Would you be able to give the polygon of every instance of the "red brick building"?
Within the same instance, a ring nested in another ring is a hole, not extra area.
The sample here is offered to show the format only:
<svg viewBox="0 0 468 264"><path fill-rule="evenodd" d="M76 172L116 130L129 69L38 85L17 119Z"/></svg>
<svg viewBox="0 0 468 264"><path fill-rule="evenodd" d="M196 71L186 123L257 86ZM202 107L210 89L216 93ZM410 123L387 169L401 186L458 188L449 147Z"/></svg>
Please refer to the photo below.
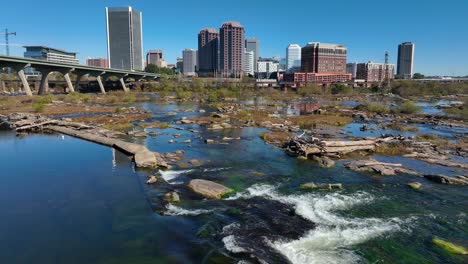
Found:
<svg viewBox="0 0 468 264"><path fill-rule="evenodd" d="M86 64L89 66L105 68L109 68L108 61L108 60L104 58L100 58L92 59L94 58L89 58L86 60Z"/></svg>
<svg viewBox="0 0 468 264"><path fill-rule="evenodd" d="M291 73L285 73L283 77L283 82L286 86L297 87L304 86L308 84L314 84L327 86L334 83L342 83L350 81L352 78L352 74L346 73L347 50L343 45L314 42L311 42L301 49L301 72Z"/></svg>
<svg viewBox="0 0 468 264"><path fill-rule="evenodd" d="M335 83L342 83L350 81L352 79L352 75L349 73L311 73L298 72L294 73L285 73L283 76L283 81L285 85L294 86L304 86L308 84L329 85Z"/></svg>
<svg viewBox="0 0 468 264"><path fill-rule="evenodd" d="M219 63L220 71L224 76L229 76L233 75L237 77L243 75L243 60L245 44L245 33L244 28L239 22L231 21L223 24L220 30L220 59Z"/></svg>
<svg viewBox="0 0 468 264"><path fill-rule="evenodd" d="M311 42L301 49L301 72L325 73L334 72L341 73L345 73L346 69L347 49L342 45L321 43L317 42Z"/></svg>

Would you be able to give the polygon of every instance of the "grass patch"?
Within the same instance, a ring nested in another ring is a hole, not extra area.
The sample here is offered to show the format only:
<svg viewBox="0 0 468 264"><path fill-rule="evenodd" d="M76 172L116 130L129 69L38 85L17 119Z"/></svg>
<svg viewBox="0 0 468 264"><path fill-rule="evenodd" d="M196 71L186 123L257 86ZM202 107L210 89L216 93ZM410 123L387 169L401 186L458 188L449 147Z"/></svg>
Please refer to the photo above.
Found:
<svg viewBox="0 0 468 264"><path fill-rule="evenodd" d="M413 102L411 101L406 101L397 108L392 110L392 112L399 113L408 114L412 114L421 112L422 108L418 106Z"/></svg>
<svg viewBox="0 0 468 264"><path fill-rule="evenodd" d="M45 103L39 102L35 102L32 104L32 108L33 112L40 113L44 112L45 110Z"/></svg>
<svg viewBox="0 0 468 264"><path fill-rule="evenodd" d="M468 108L467 108L462 105L463 106L453 107L452 107L444 109L444 112L449 115L452 116L464 119L464 120L468 120Z"/></svg>
<svg viewBox="0 0 468 264"><path fill-rule="evenodd" d="M449 141L441 138L438 135L434 134L418 134L416 137L417 139L421 141L425 141L430 142L437 146L447 146L449 145Z"/></svg>
<svg viewBox="0 0 468 264"><path fill-rule="evenodd" d="M375 149L375 153L383 155L395 156L400 155L407 154L411 153L411 150L410 150L404 146L400 145L384 145L382 146L377 146Z"/></svg>
<svg viewBox="0 0 468 264"><path fill-rule="evenodd" d="M166 129L170 127L171 126L167 123L163 122L151 122L149 123L140 123L139 126L143 128L149 128L162 129Z"/></svg>
<svg viewBox="0 0 468 264"><path fill-rule="evenodd" d="M87 94L84 94L76 92L72 92L65 96L64 95L63 101L69 103L77 103L84 102L86 103L90 101L91 100L91 96Z"/></svg>
<svg viewBox="0 0 468 264"><path fill-rule="evenodd" d="M288 132L278 131L275 131L271 132L263 132L259 135L261 139L270 144L272 143L277 144L281 144L285 143L288 139L292 137L292 134Z"/></svg>
<svg viewBox="0 0 468 264"><path fill-rule="evenodd" d="M304 129L308 129L315 128L319 125L340 126L344 126L352 122L353 120L352 118L347 116L333 115L305 115L301 116L290 117L287 119L300 127L300 128Z"/></svg>
<svg viewBox="0 0 468 264"><path fill-rule="evenodd" d="M401 124L393 123L386 126L386 129L396 130L406 132L418 132L419 130L419 128L418 127L410 126L406 126Z"/></svg>
<svg viewBox="0 0 468 264"><path fill-rule="evenodd" d="M52 94L48 94L43 96L38 96L34 98L34 102L36 103L43 104L48 104L53 103L51 102L55 100L55 98Z"/></svg>
<svg viewBox="0 0 468 264"><path fill-rule="evenodd" d="M122 131L128 131L132 129L133 129L133 124L129 122L124 122L126 123L108 123L104 125L104 128L111 130Z"/></svg>

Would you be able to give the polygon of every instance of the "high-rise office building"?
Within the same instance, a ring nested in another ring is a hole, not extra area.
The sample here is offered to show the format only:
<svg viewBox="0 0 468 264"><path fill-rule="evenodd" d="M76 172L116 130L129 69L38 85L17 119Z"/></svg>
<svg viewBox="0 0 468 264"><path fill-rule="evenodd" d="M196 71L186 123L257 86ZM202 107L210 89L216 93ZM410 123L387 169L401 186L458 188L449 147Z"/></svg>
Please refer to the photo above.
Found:
<svg viewBox="0 0 468 264"><path fill-rule="evenodd" d="M346 66L346 72L350 74L353 79L355 79L357 74L357 63L347 63Z"/></svg>
<svg viewBox="0 0 468 264"><path fill-rule="evenodd" d="M196 74L197 53L195 50L191 49L185 49L183 52L183 74L188 76L192 76Z"/></svg>
<svg viewBox="0 0 468 264"><path fill-rule="evenodd" d="M415 44L410 42L404 42L398 46L398 55L397 70L397 74L400 78L407 79L411 79L413 76L414 56L415 48Z"/></svg>
<svg viewBox="0 0 468 264"><path fill-rule="evenodd" d="M161 50L150 50L147 52L146 59L147 64L152 64L157 65L159 60L160 62L163 58L163 51Z"/></svg>
<svg viewBox="0 0 468 264"><path fill-rule="evenodd" d="M177 57L176 62L176 68L177 68L179 73L183 73L183 58L179 57Z"/></svg>
<svg viewBox="0 0 468 264"><path fill-rule="evenodd" d="M243 69L244 73L249 75L254 76L254 60L255 62L254 56L255 56L253 51L246 51L244 52Z"/></svg>
<svg viewBox="0 0 468 264"><path fill-rule="evenodd" d="M215 29L209 28L205 28L200 31L198 35L198 71L203 75L214 75L218 69L218 54L219 32Z"/></svg>
<svg viewBox="0 0 468 264"><path fill-rule="evenodd" d="M223 24L220 30L220 71L223 75L228 77L232 76L237 77L242 76L242 71L244 54L245 38L245 34L244 27L238 22L231 21Z"/></svg>
<svg viewBox="0 0 468 264"><path fill-rule="evenodd" d="M288 72L292 72L299 71L301 66L301 47L297 44L290 44L286 49L286 69Z"/></svg>
<svg viewBox="0 0 468 264"><path fill-rule="evenodd" d="M347 49L342 45L334 44L330 44L315 42L311 42L301 49L301 72L318 73L346 73L346 69Z"/></svg>
<svg viewBox="0 0 468 264"><path fill-rule="evenodd" d="M140 71L143 70L142 24L142 16L141 12L131 7L106 7L107 42L108 52L108 60L111 68L123 69Z"/></svg>
<svg viewBox="0 0 468 264"><path fill-rule="evenodd" d="M259 57L259 42L256 38L245 39L245 47L247 52L253 52L254 54L254 70L256 73L257 69L257 64Z"/></svg>

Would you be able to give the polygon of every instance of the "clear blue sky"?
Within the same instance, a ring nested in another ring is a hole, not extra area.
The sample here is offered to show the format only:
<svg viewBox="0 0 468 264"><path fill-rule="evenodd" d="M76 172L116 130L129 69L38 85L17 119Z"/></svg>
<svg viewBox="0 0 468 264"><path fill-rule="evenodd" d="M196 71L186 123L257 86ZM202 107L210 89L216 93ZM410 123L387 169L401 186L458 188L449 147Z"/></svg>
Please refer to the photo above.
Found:
<svg viewBox="0 0 468 264"><path fill-rule="evenodd" d="M214 0L167 0L81 0L77 1L65 0L38 0L8 1L1 2L0 13L0 28L7 28L19 34L10 38L10 43L22 45L46 45L78 52L81 62L87 57L106 57L106 43L105 6L131 6L143 12L143 33L145 54L148 49L163 49L168 62L172 64L184 48L197 48L197 33L204 27L219 28L224 21L237 20L244 25L247 37L257 37L260 41L260 56L267 57L278 54L284 57L286 46L290 43L296 43L302 46L312 41L344 44L348 49L348 62L361 62L370 61L383 62L385 50L390 52L390 62L396 63L397 45L402 42L409 41L416 42L415 71L430 75L468 75L468 0L447 0L443 1L429 0L393 0L387 1L365 0L300 0L288 1L266 0L234 0L230 1ZM11 47L12 55L22 55L23 50L20 46ZM0 53L5 53L3 35L0 41Z"/></svg>

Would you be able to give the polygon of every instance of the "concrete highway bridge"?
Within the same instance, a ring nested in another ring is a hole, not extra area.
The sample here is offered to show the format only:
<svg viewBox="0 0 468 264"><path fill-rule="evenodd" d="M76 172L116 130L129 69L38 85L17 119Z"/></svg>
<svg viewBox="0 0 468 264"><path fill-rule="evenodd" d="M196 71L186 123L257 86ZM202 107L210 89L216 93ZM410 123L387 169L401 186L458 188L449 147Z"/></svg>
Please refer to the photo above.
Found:
<svg viewBox="0 0 468 264"><path fill-rule="evenodd" d="M0 69L5 68L10 68L16 71L25 91L28 96L33 96L25 73L25 69L31 67L41 73L41 78L38 92L39 96L47 92L49 74L53 72L58 72L63 74L65 80L69 91L74 92L75 91L74 87L78 87L81 78L85 76L92 76L96 78L102 93L106 93L103 83L108 77L117 77L119 80L125 92L130 91L124 83L129 79L134 79L135 81L148 80L153 80L159 77L159 74L107 68L103 68L88 66L77 64L70 64L53 62L28 58L20 57L6 56L0 55ZM76 74L77 78L73 85L70 75L72 73Z"/></svg>

